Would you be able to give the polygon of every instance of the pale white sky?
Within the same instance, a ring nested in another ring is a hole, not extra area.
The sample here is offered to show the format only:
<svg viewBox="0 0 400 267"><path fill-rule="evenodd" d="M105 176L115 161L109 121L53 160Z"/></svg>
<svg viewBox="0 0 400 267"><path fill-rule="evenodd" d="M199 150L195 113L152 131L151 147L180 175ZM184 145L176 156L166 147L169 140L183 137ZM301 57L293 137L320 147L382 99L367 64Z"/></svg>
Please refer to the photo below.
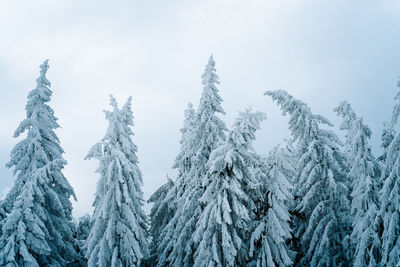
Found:
<svg viewBox="0 0 400 267"><path fill-rule="evenodd" d="M40 63L47 58L51 59L48 77L52 81L53 98L51 104L62 128L57 131L69 165L64 172L76 191L79 203L74 203L74 216L90 212L98 176L94 173L98 162L83 160L89 148L103 137L107 126L102 110L108 109L108 95L113 94L122 105L129 95L133 95L133 109L135 118L134 141L138 145L140 166L144 176L144 189L146 200L166 179L166 175L174 176L171 166L179 148L179 141L184 109L190 100L197 107L202 88L200 78L210 53L214 54L221 83L219 87L227 115L223 117L229 127L238 112L249 106L267 113L268 119L263 123L255 147L261 153L266 153L288 135L286 120L269 98L262 96L266 89L285 89L311 106L312 110L327 117L337 124L332 110L340 100L347 99L372 127L375 151L379 152L379 139L383 121L390 119L397 78L400 73L400 4L397 0L366 1L326 0L280 1L264 0L136 1L120 0L54 1L50 0L22 1L3 0L0 6L0 192L4 192L14 183L12 172L4 167L9 158L9 153L17 141L11 137L18 124L25 116L26 95L35 85Z"/></svg>

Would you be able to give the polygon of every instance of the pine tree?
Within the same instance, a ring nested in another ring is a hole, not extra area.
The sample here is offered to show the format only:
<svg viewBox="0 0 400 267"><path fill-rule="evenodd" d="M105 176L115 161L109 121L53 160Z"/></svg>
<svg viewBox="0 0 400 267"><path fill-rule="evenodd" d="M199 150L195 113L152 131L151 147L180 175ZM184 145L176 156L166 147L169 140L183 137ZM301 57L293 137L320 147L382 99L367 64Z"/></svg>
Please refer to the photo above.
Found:
<svg viewBox="0 0 400 267"><path fill-rule="evenodd" d="M175 209L175 203L167 201L166 197L173 187L174 183L171 179L167 178L169 180L165 184L160 187L156 192L152 194L147 203L154 203L150 213L150 218L151 226L149 232L152 238L151 247L151 257L147 260L150 266L154 266L156 262L157 253L157 249L159 242L160 234L162 230L166 226L173 216ZM169 199L173 201L175 199Z"/></svg>
<svg viewBox="0 0 400 267"><path fill-rule="evenodd" d="M256 205L258 213L253 227L250 244L251 244L250 251L251 261L249 265L264 267L269 266L273 267L278 266L291 266L293 263L291 257L291 253L285 242L291 238L291 230L289 225L290 217L287 204L292 200L291 192L292 186L290 181L295 174L295 167L292 163L292 158L287 149L277 146L272 150L267 158L261 157L257 160L256 169L256 176L260 185L258 188L261 201Z"/></svg>
<svg viewBox="0 0 400 267"><path fill-rule="evenodd" d="M250 210L254 205L250 196L246 194L246 187L257 184L257 181L251 166L255 164L256 156L251 144L255 137L255 132L259 127L261 121L265 119L265 114L258 112L253 113L247 111L239 114L224 144L214 150L211 154L207 165L209 169L207 175L203 177L202 185L204 192L199 200L203 208L199 218L194 236L195 240L199 245L195 253L194 266L242 266L246 263L248 248L248 226L250 222Z"/></svg>
<svg viewBox="0 0 400 267"><path fill-rule="evenodd" d="M282 89L275 91L269 91L265 93L273 98L282 109L283 115L290 114L289 127L294 141L296 141L299 158L297 168L297 173L292 194L294 198L295 208L291 211L293 215L294 248L299 252L295 264L302 266L339 266L348 264L349 260L346 256L345 249L342 243L348 234L349 228L345 215L349 212L349 206L346 170L346 159L339 149L339 140L333 132L319 128L321 124L332 126L329 121L320 115L314 115L306 104L294 98Z"/></svg>
<svg viewBox="0 0 400 267"><path fill-rule="evenodd" d="M111 105L114 110L105 112L109 125L105 136L102 141L93 146L88 154L87 159L94 158L98 159L100 163L98 171L101 177L97 185L96 197L94 203L93 225L87 240L87 250L88 266L138 266L146 255L148 251L147 228L147 219L142 207L144 203L142 188L142 176L138 166L138 160L136 155L137 147L132 141L133 132L130 127L133 126L133 117L131 109L131 97L120 110L116 101L111 95Z"/></svg>
<svg viewBox="0 0 400 267"><path fill-rule="evenodd" d="M180 142L181 146L180 152L175 160L173 167L178 171L178 176L174 184L168 177L168 182L157 190L151 197L149 201L154 203L150 214L151 220L151 226L150 231L152 238L152 258L153 266L157 259L157 251L160 250L160 243L162 240L162 233L165 228L174 217L177 206L177 199L181 198L185 191L186 185L189 181L188 176L191 166L191 162L195 152L193 149L195 140L194 139L195 121L196 123L195 111L192 104L190 102L184 114L185 116L183 127L180 131L182 134Z"/></svg>
<svg viewBox="0 0 400 267"><path fill-rule="evenodd" d="M194 138L196 127L196 112L193 108L193 104L189 103L184 115L185 115L184 123L183 128L179 131L181 131L182 135L180 142L181 146L180 152L175 160L173 168L178 170L180 176L185 176L190 171L193 159L194 150L193 152L195 138Z"/></svg>
<svg viewBox="0 0 400 267"><path fill-rule="evenodd" d="M2 209L9 214L3 223L2 232L0 239L0 264L10 266L66 266L76 260L77 256L74 249L74 243L72 236L74 226L71 215L72 207L69 197L75 196L71 186L62 173L66 162L62 157L63 151L54 130L59 128L54 112L47 104L51 98L52 92L49 88L51 82L45 77L49 67L47 59L40 67L41 69L36 88L29 93L26 108L27 118L21 122L14 135L15 138L27 131L27 137L16 145L11 153L11 159L7 166L13 168L17 178L13 187L2 203Z"/></svg>
<svg viewBox="0 0 400 267"><path fill-rule="evenodd" d="M91 223L90 221L91 219L89 214L85 214L85 215L79 218L77 226L77 239L81 241L86 241L89 235L91 227Z"/></svg>
<svg viewBox="0 0 400 267"><path fill-rule="evenodd" d="M191 103L189 102L188 107L185 111L185 117L182 130L180 130L182 134L180 142L181 148L179 153L175 160L173 167L179 172L176 180L171 187L169 186L165 195L159 204L154 206L151 216L152 223L153 255L155 255L155 262L163 262L160 266L166 262L165 256L172 248L173 243L168 238L175 230L176 221L180 219L175 213L178 208L179 202L177 201L184 199L187 187L190 182L189 172L191 168L193 159L196 153L195 148L196 113ZM160 224L160 219L163 223ZM158 232L157 236L155 232Z"/></svg>
<svg viewBox="0 0 400 267"><path fill-rule="evenodd" d="M85 214L85 215L79 218L76 227L76 232L75 237L77 241L77 250L79 254L79 260L76 265L77 266L87 266L86 252L87 252L86 246L86 242L90 232L91 226L90 216L89 214Z"/></svg>
<svg viewBox="0 0 400 267"><path fill-rule="evenodd" d="M347 161L350 168L349 175L351 183L351 192L352 201L351 205L352 225L351 242L353 250L354 266L377 266L380 261L381 243L379 233L382 231L378 214L379 212L379 193L381 185L380 177L381 173L380 166L373 156L369 142L371 135L371 130L363 122L362 118L358 118L356 114L349 103L344 101L334 111L343 118L341 129L347 131Z"/></svg>
<svg viewBox="0 0 400 267"><path fill-rule="evenodd" d="M206 165L208 161L211 151L218 147L225 139L225 135L226 127L224 123L216 114L225 114L221 106L222 100L218 93L217 85L220 82L215 69L215 62L212 56L211 56L205 68L205 72L202 76L203 90L198 109L193 122L194 128L186 142L188 144L185 158L189 159L190 165L184 165L189 167L182 179L176 180L173 190L175 190L177 207L174 216L162 231L158 248L158 266L192 266L195 247L193 236L201 210L199 199L202 194L201 182L207 171Z"/></svg>
<svg viewBox="0 0 400 267"><path fill-rule="evenodd" d="M395 133L392 128L397 124L400 113L400 91L395 98L396 103L393 111L392 122L386 135L387 139L383 139L383 147L387 147L385 159L383 163L381 180L383 181L383 186L380 195L380 201L381 205L380 210L380 215L383 221L382 246L382 255L381 266L398 266L400 263L400 230L399 226L400 222L400 201L399 197L400 193L400 175L399 171L400 167L400 156L399 152L400 148L400 132Z"/></svg>

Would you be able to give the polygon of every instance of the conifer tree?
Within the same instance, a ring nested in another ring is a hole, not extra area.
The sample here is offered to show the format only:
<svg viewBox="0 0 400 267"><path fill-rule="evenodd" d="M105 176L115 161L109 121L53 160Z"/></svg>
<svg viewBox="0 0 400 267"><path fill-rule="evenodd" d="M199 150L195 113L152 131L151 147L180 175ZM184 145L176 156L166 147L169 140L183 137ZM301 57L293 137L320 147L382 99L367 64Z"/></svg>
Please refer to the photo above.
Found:
<svg viewBox="0 0 400 267"><path fill-rule="evenodd" d="M330 131L321 128L320 124L331 125L330 121L319 115L314 115L306 104L294 98L283 90L265 92L281 107L283 115L290 114L289 126L293 139L296 143L299 157L294 187L292 194L294 198L295 207L292 211L293 219L294 248L299 252L295 264L301 266L343 266L350 263L342 242L349 233L349 223L345 216L349 211L349 206L346 170L346 159L339 149L339 141L336 135Z"/></svg>
<svg viewBox="0 0 400 267"><path fill-rule="evenodd" d="M195 137L196 123L196 112L193 107L192 103L189 103L184 113L185 116L183 128L181 130L182 136L180 141L181 147L180 152L175 160L173 167L178 171L180 176L185 176L190 171L193 159L193 155L194 151L193 152Z"/></svg>
<svg viewBox="0 0 400 267"><path fill-rule="evenodd" d="M379 233L381 232L381 228L379 216L379 193L381 185L380 177L381 173L380 166L373 156L369 142L371 135L371 131L356 114L349 103L344 101L334 111L343 118L341 129L347 131L347 161L350 168L349 173L351 183L351 205L352 225L351 242L353 250L353 260L354 266L377 266L380 261L381 243Z"/></svg>
<svg viewBox="0 0 400 267"><path fill-rule="evenodd" d="M250 222L250 215L251 209L254 205L250 196L246 194L245 187L257 184L257 180L251 167L257 159L251 143L255 138L255 132L259 127L261 121L265 119L265 114L258 112L253 113L247 111L239 114L225 142L211 153L207 166L209 171L202 179L203 194L199 200L203 208L198 221L195 233L195 242L199 244L195 253L194 266L243 266L246 262L248 249L248 226Z"/></svg>
<svg viewBox="0 0 400 267"><path fill-rule="evenodd" d="M154 203L151 212L151 226L150 231L152 238L152 258L157 258L157 250L159 250L160 243L163 239L161 234L164 229L173 218L177 207L177 199L180 199L185 192L186 186L189 181L188 176L191 166L191 162L195 154L194 147L195 138L194 140L195 120L195 111L192 104L189 103L185 113L183 128L180 130L182 134L180 142L181 146L180 152L175 160L173 167L178 171L178 176L174 184L168 177L168 182L159 188L151 197L148 201Z"/></svg>
<svg viewBox="0 0 400 267"><path fill-rule="evenodd" d="M382 255L381 266L398 266L400 263L400 200L399 198L400 194L400 175L399 171L400 167L400 133L391 130L387 136L389 141L383 144L384 148L386 145L386 156L383 164L381 178L383 182L383 186L380 195L380 201L381 205L380 210L380 215L383 221L382 246ZM394 109L393 109L392 122L389 128L392 129L397 124L400 113L400 91L395 98L396 103ZM393 133L392 137L389 136Z"/></svg>
<svg viewBox="0 0 400 267"><path fill-rule="evenodd" d="M201 182L207 172L207 164L210 153L222 143L225 139L225 135L226 127L224 123L216 114L225 114L221 106L222 100L218 93L217 85L220 82L215 69L215 62L212 56L211 56L205 68L204 74L202 76L203 91L194 121L194 128L188 140L189 147L187 156L190 160L190 168L182 181L177 180L173 190L177 190L177 209L174 216L162 232L158 249L158 266L192 266L194 261L193 257L196 246L193 237L197 222L201 212L201 208L199 200L202 194ZM179 191L183 192L181 197Z"/></svg>
<svg viewBox="0 0 400 267"><path fill-rule="evenodd" d="M90 216L89 214L85 214L85 215L79 218L77 226L77 239L82 241L86 241L89 235L91 227Z"/></svg>
<svg viewBox="0 0 400 267"><path fill-rule="evenodd" d="M96 197L94 203L93 225L87 240L87 250L88 266L139 266L143 258L148 256L147 218L142 208L144 203L142 188L142 176L138 166L138 160L136 155L137 147L132 141L133 133L131 129L133 125L133 117L131 109L131 97L120 110L116 101L111 95L111 105L114 110L105 112L109 125L105 136L102 141L93 146L87 155L87 159L94 158L99 159L100 165L97 171L100 175L100 179L97 185Z"/></svg>
<svg viewBox="0 0 400 267"><path fill-rule="evenodd" d="M71 196L75 197L72 187L63 175L62 170L67 163L62 156L64 152L54 131L59 127L54 112L47 103L51 98L50 81L45 77L49 67L47 59L40 67L40 75L38 79L36 88L29 93L26 108L26 118L20 124L15 132L14 137L19 137L22 133L27 132L27 136L15 146L11 153L11 159L7 166L13 168L17 178L14 185L2 203L2 209L9 214L3 223L2 232L0 239L0 265L7 266L66 266L74 263L77 257L74 247L73 233L74 227L71 215L72 207L70 200Z"/></svg>
<svg viewBox="0 0 400 267"><path fill-rule="evenodd" d="M166 261L165 255L172 249L173 243L168 238L175 230L176 222L181 219L175 215L177 209L180 201L186 197L188 192L187 189L191 181L189 175L189 174L196 151L195 152L196 142L195 136L196 126L196 113L191 103L189 103L187 108L184 113L185 118L184 119L183 127L181 130L182 135L180 140L181 148L173 166L178 172L178 176L172 187L169 187L168 190L159 205L155 205L154 213L152 213L152 222L154 222L162 220L162 226L158 223L154 224L155 228L150 229L158 231L158 236L152 231L153 245L155 257L163 262ZM157 253L161 253L161 258Z"/></svg>
<svg viewBox="0 0 400 267"><path fill-rule="evenodd" d="M288 204L292 199L291 192L292 186L290 181L295 174L295 168L292 163L291 154L289 157L287 148L282 148L278 146L272 150L267 158L263 157L258 158L255 170L257 178L260 186L258 187L260 198L257 208L258 214L255 220L251 237L250 245L250 253L251 259L249 266L271 267L278 266L291 266L293 263L291 258L292 253L285 243L291 238L290 219L290 215L288 209Z"/></svg>
<svg viewBox="0 0 400 267"><path fill-rule="evenodd" d="M90 216L89 214L85 214L85 215L79 218L77 223L75 237L77 241L77 250L79 254L79 259L76 265L77 266L87 266L86 252L87 252L86 246L86 242L90 232L91 227Z"/></svg>
<svg viewBox="0 0 400 267"><path fill-rule="evenodd" d="M151 196L148 201L148 202L153 204L150 214L150 220L151 224L150 227L149 232L152 238L150 250L150 259L147 260L151 266L155 265L157 254L157 249L159 242L160 234L164 227L166 226L173 216L175 208L174 198L169 199L173 203L167 201L166 197L171 195L171 192L168 196L168 194L174 186L174 182L168 178L167 182L163 185L155 192Z"/></svg>

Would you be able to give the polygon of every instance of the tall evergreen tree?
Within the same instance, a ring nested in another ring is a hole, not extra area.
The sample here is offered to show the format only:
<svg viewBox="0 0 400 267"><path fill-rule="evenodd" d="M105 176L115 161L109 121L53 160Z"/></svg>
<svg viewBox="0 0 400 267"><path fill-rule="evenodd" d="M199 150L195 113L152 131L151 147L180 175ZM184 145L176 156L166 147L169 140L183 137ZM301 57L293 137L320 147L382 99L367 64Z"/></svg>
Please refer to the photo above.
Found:
<svg viewBox="0 0 400 267"><path fill-rule="evenodd" d="M285 243L291 238L290 219L290 215L288 209L288 204L292 199L291 192L292 186L290 182L295 173L295 167L292 163L292 157L288 153L287 149L277 146L272 150L267 158L261 157L257 160L255 171L259 184L258 190L261 197L257 207L258 214L255 220L251 237L250 246L250 251L251 261L249 265L262 267L291 266L293 263L291 258L292 253Z"/></svg>
<svg viewBox="0 0 400 267"><path fill-rule="evenodd" d="M96 197L94 203L93 226L87 239L87 250L88 266L138 266L148 253L147 218L142 208L144 203L142 188L142 175L138 167L138 160L136 155L137 147L132 141L133 133L131 129L133 125L133 117L131 109L131 97L120 110L116 101L111 95L111 105L114 110L105 112L109 125L105 136L102 141L93 146L87 155L87 159L94 158L99 159L100 165L97 171L101 176L97 186Z"/></svg>
<svg viewBox="0 0 400 267"><path fill-rule="evenodd" d="M224 123L216 114L225 114L221 106L222 100L218 93L217 85L220 82L215 69L215 62L212 56L211 56L205 68L204 74L202 75L203 91L194 121L194 128L188 139L188 153L186 158L190 159L190 167L182 181L177 180L173 190L177 190L177 209L173 217L166 227L162 231L158 248L158 266L189 266L193 265L193 258L196 244L194 242L193 235L201 210L199 199L202 194L201 182L207 171L206 165L208 161L211 151L218 147L225 139L225 135L226 127ZM181 191L182 195L178 192Z"/></svg>
<svg viewBox="0 0 400 267"><path fill-rule="evenodd" d="M396 103L394 109L393 109L392 122L390 126L391 131L386 136L389 141L383 144L384 147L387 146L386 155L383 165L381 178L383 182L383 186L380 195L381 208L380 209L380 215L383 221L382 246L382 255L381 266L398 266L400 263L400 200L400 152L400 132L395 133L392 129L397 124L400 113L400 93L399 91L395 98ZM389 137L392 133L394 137Z"/></svg>
<svg viewBox="0 0 400 267"><path fill-rule="evenodd" d="M351 242L353 250L353 258L354 266L377 266L380 261L381 243L379 234L381 231L381 225L379 217L379 193L381 185L380 178L381 173L380 166L372 154L369 142L371 135L371 131L356 114L349 103L344 101L334 111L343 118L341 129L347 131L347 149L348 153L347 158L348 164L350 168L349 175L351 182L351 195L352 201L351 205L352 225Z"/></svg>
<svg viewBox="0 0 400 267"><path fill-rule="evenodd" d="M77 257L74 247L73 233L74 227L71 215L72 207L70 200L71 196L75 197L72 187L63 175L62 170L67 163L62 156L64 152L54 131L59 127L54 112L47 103L51 98L50 81L45 77L49 67L47 59L40 67L40 75L38 79L36 88L29 93L26 108L26 119L22 121L15 132L14 138L27 131L27 137L18 143L11 152L11 159L7 166L14 167L14 174L18 175L14 185L2 203L2 209L9 214L5 220L2 229L3 233L0 239L0 265L9 266L66 266L73 263Z"/></svg>
<svg viewBox="0 0 400 267"><path fill-rule="evenodd" d="M197 123L196 118L196 112L193 107L192 103L189 103L184 113L185 118L184 121L183 128L180 130L182 134L180 142L181 146L180 152L174 162L173 168L177 169L179 176L186 177L190 170L192 165L194 150L193 152L195 138L196 124Z"/></svg>
<svg viewBox="0 0 400 267"><path fill-rule="evenodd" d="M294 98L283 90L265 92L281 107L283 115L290 114L289 127L294 141L296 141L299 158L297 168L296 183L292 192L296 207L292 210L293 218L293 227L295 243L295 248L299 253L295 264L301 266L339 266L348 264L349 260L346 256L345 249L342 242L348 234L349 226L345 216L349 211L349 206L346 170L346 159L339 149L339 141L336 135L330 131L320 128L320 124L331 125L330 121L319 115L314 115L305 103Z"/></svg>
<svg viewBox="0 0 400 267"><path fill-rule="evenodd" d="M167 261L166 256L173 248L174 243L170 241L168 237L174 233L176 224L176 222L181 219L175 215L177 209L181 208L179 202L186 198L188 193L187 189L191 181L189 175L193 160L196 153L196 138L195 134L197 121L196 117L196 113L191 103L189 103L188 107L185 111L185 115L183 127L181 130L182 135L180 140L181 148L179 153L175 160L173 167L179 172L176 180L171 188L169 188L164 198L158 206L157 209L152 217L152 221L161 220L163 221L163 225L155 226L159 232L158 236L153 235L154 254L156 255L156 261L159 262L159 266L163 266ZM183 250L180 250L181 255Z"/></svg>
<svg viewBox="0 0 400 267"><path fill-rule="evenodd" d="M239 114L225 142L211 153L207 166L209 170L202 180L203 193L200 199L200 203L204 207L200 215L194 235L195 242L199 244L195 253L194 266L244 266L248 257L248 226L250 222L250 215L251 209L254 205L250 196L246 194L245 187L258 184L252 168L257 158L251 144L255 137L255 132L260 126L260 122L266 118L264 113L247 111Z"/></svg>
<svg viewBox="0 0 400 267"><path fill-rule="evenodd" d="M173 167L178 171L178 176L174 184L169 178L168 182L159 188L151 197L149 201L154 203L151 212L151 226L150 231L152 238L152 258L157 258L157 251L160 250L160 243L163 237L161 234L164 229L173 218L178 205L177 200L181 198L185 191L189 181L188 176L195 153L194 148L194 143L195 141L194 136L196 118L195 115L196 114L192 104L190 102L184 114L185 115L184 122L182 129L180 130L182 134L180 142L181 146L180 152L175 160Z"/></svg>

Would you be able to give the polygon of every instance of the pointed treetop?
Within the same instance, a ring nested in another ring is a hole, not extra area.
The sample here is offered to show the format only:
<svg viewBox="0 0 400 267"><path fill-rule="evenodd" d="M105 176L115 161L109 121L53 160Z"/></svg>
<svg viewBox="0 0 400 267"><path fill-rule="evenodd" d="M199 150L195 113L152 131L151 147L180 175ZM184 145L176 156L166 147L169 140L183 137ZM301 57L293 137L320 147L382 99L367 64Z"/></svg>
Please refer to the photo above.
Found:
<svg viewBox="0 0 400 267"><path fill-rule="evenodd" d="M125 119L132 118L133 118L132 107L132 96L129 96L126 102L122 108L121 111L124 115L125 113ZM128 124L133 126L133 121L132 123L128 123Z"/></svg>
<svg viewBox="0 0 400 267"><path fill-rule="evenodd" d="M394 138L396 134L395 130L393 129L392 124L386 121L386 122L383 123L383 130L381 136L382 143L381 146L382 148L387 149Z"/></svg>
<svg viewBox="0 0 400 267"><path fill-rule="evenodd" d="M217 74L216 73L215 64L216 66L215 61L213 57L213 55L211 55L209 59L207 64L206 64L204 73L201 78L202 78L202 84L206 85L213 84L219 84L219 78Z"/></svg>
<svg viewBox="0 0 400 267"><path fill-rule="evenodd" d="M44 60L42 64L40 66L42 76L43 75L45 75L49 67L49 63L48 65L49 59L45 59L47 60Z"/></svg>
<svg viewBox="0 0 400 267"><path fill-rule="evenodd" d="M185 118L185 120L190 120L191 123L195 114L195 111L193 107L192 103L189 102L187 106L187 108L184 112ZM186 125L186 122L185 123Z"/></svg>
<svg viewBox="0 0 400 267"><path fill-rule="evenodd" d="M48 59L46 59L40 66L40 75L38 79L37 78L37 83L38 87L42 85L50 86L51 85L49 80L46 77L47 71L49 68Z"/></svg>
<svg viewBox="0 0 400 267"><path fill-rule="evenodd" d="M118 111L118 104L115 98L111 93L110 96L110 104L113 108L114 112L117 111Z"/></svg>

